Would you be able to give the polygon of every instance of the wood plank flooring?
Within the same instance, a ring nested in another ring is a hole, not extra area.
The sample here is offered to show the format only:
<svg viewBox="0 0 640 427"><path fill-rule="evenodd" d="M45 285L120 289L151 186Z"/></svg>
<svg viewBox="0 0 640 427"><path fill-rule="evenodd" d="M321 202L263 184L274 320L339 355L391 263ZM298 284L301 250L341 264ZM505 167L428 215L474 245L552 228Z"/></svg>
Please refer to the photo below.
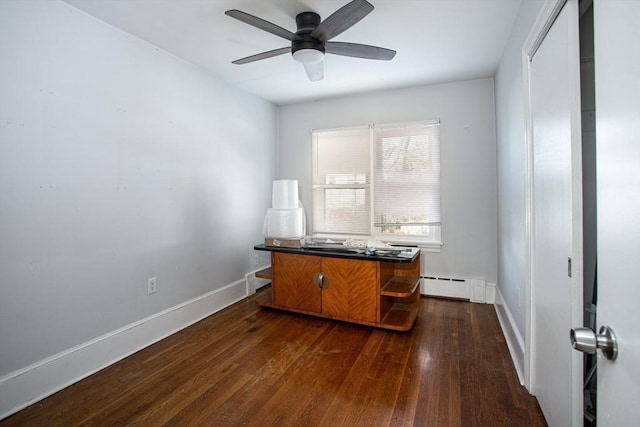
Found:
<svg viewBox="0 0 640 427"><path fill-rule="evenodd" d="M64 426L85 425L108 426L144 425L155 426L546 426L536 400L519 385L493 306L451 300L422 298L420 316L411 332L394 332L256 307L254 296L195 324L111 366L0 422L0 426Z"/></svg>

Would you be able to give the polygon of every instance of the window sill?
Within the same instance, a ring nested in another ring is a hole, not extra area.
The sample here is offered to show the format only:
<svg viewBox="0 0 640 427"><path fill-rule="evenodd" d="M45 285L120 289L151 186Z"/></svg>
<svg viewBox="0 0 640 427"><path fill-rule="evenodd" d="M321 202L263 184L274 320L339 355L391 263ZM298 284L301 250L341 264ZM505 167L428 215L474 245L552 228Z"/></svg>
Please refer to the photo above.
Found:
<svg viewBox="0 0 640 427"><path fill-rule="evenodd" d="M443 242L434 243L436 242L432 243L418 244L418 246L423 252L440 253L441 251L441 247L443 246Z"/></svg>
<svg viewBox="0 0 640 427"><path fill-rule="evenodd" d="M441 252L441 248L444 244L441 242L432 242L398 241L388 241L389 244L396 245L416 246L421 249L422 252L438 253Z"/></svg>

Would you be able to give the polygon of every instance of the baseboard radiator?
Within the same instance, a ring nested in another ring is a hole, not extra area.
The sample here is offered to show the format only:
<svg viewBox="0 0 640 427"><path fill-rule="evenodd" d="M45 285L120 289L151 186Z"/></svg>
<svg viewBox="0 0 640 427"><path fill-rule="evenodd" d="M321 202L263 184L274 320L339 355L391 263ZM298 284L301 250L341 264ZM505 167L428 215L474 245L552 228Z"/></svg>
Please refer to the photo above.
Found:
<svg viewBox="0 0 640 427"><path fill-rule="evenodd" d="M488 283L482 279L462 279L443 277L435 277L421 276L422 295L468 300L475 303L484 303L491 304L495 303L495 284Z"/></svg>

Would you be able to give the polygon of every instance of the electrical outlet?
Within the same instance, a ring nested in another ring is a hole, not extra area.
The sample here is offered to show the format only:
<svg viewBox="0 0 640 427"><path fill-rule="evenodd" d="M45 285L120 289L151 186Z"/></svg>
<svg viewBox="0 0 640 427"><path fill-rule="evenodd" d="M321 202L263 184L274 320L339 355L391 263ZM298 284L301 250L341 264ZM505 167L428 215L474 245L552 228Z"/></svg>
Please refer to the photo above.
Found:
<svg viewBox="0 0 640 427"><path fill-rule="evenodd" d="M259 262L259 258L257 254L255 255L254 256L253 261L253 265L256 266L257 266Z"/></svg>
<svg viewBox="0 0 640 427"><path fill-rule="evenodd" d="M148 294L152 294L157 292L157 278L155 277L153 277L148 279Z"/></svg>

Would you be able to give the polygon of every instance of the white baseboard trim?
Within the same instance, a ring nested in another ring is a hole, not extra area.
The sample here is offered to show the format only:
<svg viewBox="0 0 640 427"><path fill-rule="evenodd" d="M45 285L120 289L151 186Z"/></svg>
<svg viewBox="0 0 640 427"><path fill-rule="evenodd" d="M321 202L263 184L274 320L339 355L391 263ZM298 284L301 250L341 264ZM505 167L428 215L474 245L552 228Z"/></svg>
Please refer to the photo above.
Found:
<svg viewBox="0 0 640 427"><path fill-rule="evenodd" d="M255 275L257 272L269 267L271 265L264 267L251 271L245 275L246 287L246 295L249 296L255 294L256 290L262 287L271 282L271 279L264 279L256 277Z"/></svg>
<svg viewBox="0 0 640 427"><path fill-rule="evenodd" d="M460 279L423 277L421 280L421 295L449 298L462 299L477 303L495 304L495 293L496 285L493 283L488 283L484 280L480 279Z"/></svg>
<svg viewBox="0 0 640 427"><path fill-rule="evenodd" d="M496 293L496 300L494 305L499 322L513 362L515 368L521 385L524 385L524 365L525 345L524 340L518 329L514 319L509 308L506 304L498 287L495 287Z"/></svg>
<svg viewBox="0 0 640 427"><path fill-rule="evenodd" d="M0 378L0 420L74 383L79 381L108 366L123 359L132 354L246 297L246 280L242 279L229 285L162 311L31 365Z"/></svg>
<svg viewBox="0 0 640 427"><path fill-rule="evenodd" d="M485 302L488 304L495 304L496 300L496 290L497 288L495 283L486 283L486 291Z"/></svg>

